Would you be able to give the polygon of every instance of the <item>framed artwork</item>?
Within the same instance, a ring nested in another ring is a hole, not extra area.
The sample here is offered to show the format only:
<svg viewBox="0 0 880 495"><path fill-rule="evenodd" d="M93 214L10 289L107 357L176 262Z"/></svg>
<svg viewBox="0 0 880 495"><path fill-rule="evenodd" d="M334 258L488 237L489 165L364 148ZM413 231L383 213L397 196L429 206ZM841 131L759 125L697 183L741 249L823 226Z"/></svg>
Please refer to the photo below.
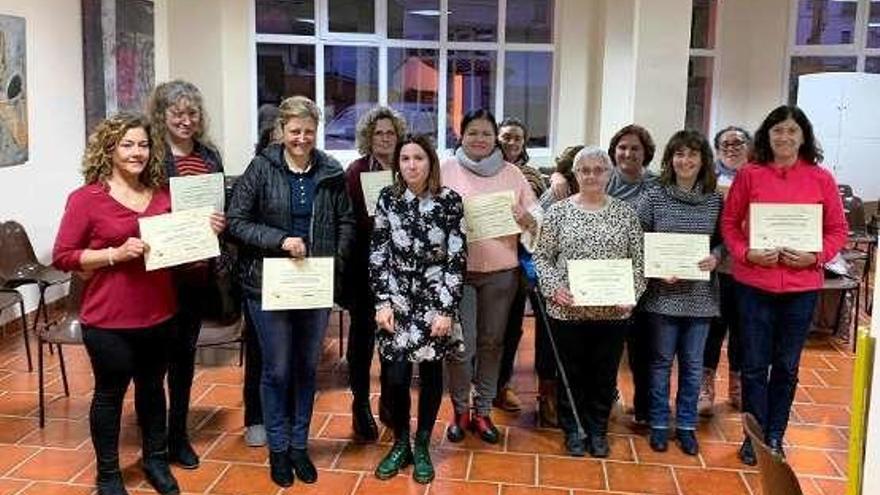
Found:
<svg viewBox="0 0 880 495"><path fill-rule="evenodd" d="M5 15L0 15L0 167L24 164L28 159L28 133L26 79L26 34L25 18Z"/></svg>
<svg viewBox="0 0 880 495"><path fill-rule="evenodd" d="M96 124L106 117L119 111L135 111L142 112L154 84L154 6L152 0L82 0L84 78L85 96L86 135L90 133Z"/></svg>

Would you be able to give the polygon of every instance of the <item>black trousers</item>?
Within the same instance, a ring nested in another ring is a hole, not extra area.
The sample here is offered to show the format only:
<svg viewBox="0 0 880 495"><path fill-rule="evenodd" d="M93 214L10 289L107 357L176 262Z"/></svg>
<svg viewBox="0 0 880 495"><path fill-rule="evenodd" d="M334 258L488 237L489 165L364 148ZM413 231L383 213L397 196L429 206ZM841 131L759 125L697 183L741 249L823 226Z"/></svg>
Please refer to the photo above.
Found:
<svg viewBox="0 0 880 495"><path fill-rule="evenodd" d="M123 400L130 381L134 381L135 408L142 435L143 458L166 455L167 445L165 408L164 375L166 371L169 345L175 331L173 319L155 326L141 329L112 330L83 325L83 340L91 362L95 385L90 411L90 423L91 437L96 455L99 478L119 471L119 452L118 447Z"/></svg>
<svg viewBox="0 0 880 495"><path fill-rule="evenodd" d="M195 358L196 348L201 326L201 317L198 311L194 311L195 305L187 301L196 292L192 291L181 291L180 296L179 312L176 318L177 328L173 333L169 344L168 369L167 377L168 383L168 441L173 448L188 440L187 424L195 366Z"/></svg>
<svg viewBox="0 0 880 495"><path fill-rule="evenodd" d="M244 427L264 424L260 389L260 384L262 369L262 358L260 344L252 318L247 304L243 304L243 312L245 319L244 337L245 341L245 363L243 392L244 412Z"/></svg>
<svg viewBox="0 0 880 495"><path fill-rule="evenodd" d="M611 321L567 321L552 319L551 326L574 400L574 406L579 415L586 433L594 435L607 433L607 426L615 394L618 369L629 324L629 320ZM578 433L570 401L564 387L557 388L558 416L560 427L568 436Z"/></svg>
<svg viewBox="0 0 880 495"><path fill-rule="evenodd" d="M370 391L370 370L375 348L375 336L377 329L375 321L375 311L373 294L368 285L364 285L359 291L356 299L349 308L350 324L346 352L346 357L349 367L349 381L355 403L369 403Z"/></svg>
<svg viewBox="0 0 880 495"><path fill-rule="evenodd" d="M740 372L740 319L736 304L736 283L731 275L719 274L721 317L713 318L710 326L710 330L705 347L703 364L704 368L717 369L720 359L721 349L726 334L728 337L727 353L730 371Z"/></svg>
<svg viewBox="0 0 880 495"><path fill-rule="evenodd" d="M648 420L651 400L650 391L651 364L653 356L651 325L648 312L635 311L631 321L631 325L626 337L626 344L628 361L632 376L634 391L633 404L634 414L637 419Z"/></svg>
<svg viewBox="0 0 880 495"><path fill-rule="evenodd" d="M408 361L390 361L382 359L381 363L382 399L391 413L392 427L396 439L408 435L410 428L411 401L410 388L414 364ZM443 360L425 361L418 363L419 369L419 390L417 432L430 432L436 420L443 393Z"/></svg>

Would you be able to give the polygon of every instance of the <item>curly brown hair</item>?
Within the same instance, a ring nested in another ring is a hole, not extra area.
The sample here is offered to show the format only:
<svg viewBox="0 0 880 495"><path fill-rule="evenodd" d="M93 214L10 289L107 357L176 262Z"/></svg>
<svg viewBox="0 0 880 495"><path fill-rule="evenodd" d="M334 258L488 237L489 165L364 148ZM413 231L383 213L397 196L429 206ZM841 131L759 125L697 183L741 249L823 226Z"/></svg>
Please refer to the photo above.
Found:
<svg viewBox="0 0 880 495"><path fill-rule="evenodd" d="M213 147L207 135L208 118L204 108L202 93L195 85L187 81L178 79L158 84L152 92L147 107L147 112L152 124L153 140L158 143L165 143L167 130L166 123L166 113L167 109L181 102L185 102L189 106L198 111L199 115L199 124L193 135L193 139L203 145Z"/></svg>
<svg viewBox="0 0 880 495"><path fill-rule="evenodd" d="M82 172L85 184L92 184L106 181L112 174L113 167L112 155L116 147L128 130L139 128L144 129L148 137L150 152L149 160L139 178L143 185L150 188L156 188L165 183L164 156L164 146L154 146L154 140L148 119L142 114L123 112L109 117L99 123L89 137L82 161Z"/></svg>
<svg viewBox="0 0 880 495"><path fill-rule="evenodd" d="M356 132L356 144L359 152L363 157L372 153L372 138L378 121L382 119L388 119L392 124L398 139L402 138L406 133L407 125L405 118L397 111L389 107L381 106L377 106L364 113L357 123Z"/></svg>

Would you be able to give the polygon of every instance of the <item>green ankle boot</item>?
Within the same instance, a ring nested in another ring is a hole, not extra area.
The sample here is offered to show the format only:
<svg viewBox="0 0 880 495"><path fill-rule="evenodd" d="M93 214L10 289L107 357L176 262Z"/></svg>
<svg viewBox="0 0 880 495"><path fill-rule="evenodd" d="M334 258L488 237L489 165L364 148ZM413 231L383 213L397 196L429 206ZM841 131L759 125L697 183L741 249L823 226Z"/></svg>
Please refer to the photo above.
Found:
<svg viewBox="0 0 880 495"><path fill-rule="evenodd" d="M413 453L410 446L408 434L396 440L391 449L380 462L375 471L375 476L381 480L387 480L397 475L401 469L407 468L413 461Z"/></svg>
<svg viewBox="0 0 880 495"><path fill-rule="evenodd" d="M426 484L431 482L435 478L435 473L430 456L429 450L430 444L430 432L417 432L415 436L413 458L414 456L413 479L420 484Z"/></svg>

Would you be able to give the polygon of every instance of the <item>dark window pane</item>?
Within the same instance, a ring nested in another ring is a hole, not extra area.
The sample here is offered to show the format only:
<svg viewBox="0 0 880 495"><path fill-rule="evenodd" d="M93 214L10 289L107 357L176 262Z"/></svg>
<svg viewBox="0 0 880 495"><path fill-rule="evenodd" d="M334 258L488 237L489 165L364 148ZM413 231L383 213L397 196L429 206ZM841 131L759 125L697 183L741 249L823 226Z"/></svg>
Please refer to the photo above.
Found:
<svg viewBox="0 0 880 495"><path fill-rule="evenodd" d="M506 11L506 41L522 43L553 43L554 0L508 0Z"/></svg>
<svg viewBox="0 0 880 495"><path fill-rule="evenodd" d="M809 56L792 57L789 84L789 95L788 99L791 104L796 104L797 98L798 76L808 74L824 72L849 72L856 71L857 57Z"/></svg>
<svg viewBox="0 0 880 495"><path fill-rule="evenodd" d="M264 44L257 44L257 61L258 105L269 104L278 104L283 99L290 96L299 95L306 96L314 100L315 96L315 47L308 45L292 45Z"/></svg>
<svg viewBox="0 0 880 495"><path fill-rule="evenodd" d="M256 0L256 33L269 34L315 35L314 7L314 0Z"/></svg>
<svg viewBox="0 0 880 495"><path fill-rule="evenodd" d="M870 73L880 74L880 57L867 57L865 61L865 72Z"/></svg>
<svg viewBox="0 0 880 495"><path fill-rule="evenodd" d="M715 45L715 39L717 14L717 0L694 0L692 10L692 19L690 47L700 49L714 49Z"/></svg>
<svg viewBox="0 0 880 495"><path fill-rule="evenodd" d="M325 71L324 75L325 93L324 119L326 123L324 131L326 149L355 149L355 129L360 116L378 103L378 49L374 47L325 46Z"/></svg>
<svg viewBox="0 0 880 495"><path fill-rule="evenodd" d="M477 51L449 50L448 55L447 112L447 147L452 147L456 144L459 137L459 128L462 117L471 109L484 108L494 111L495 97L495 52Z"/></svg>
<svg viewBox="0 0 880 495"><path fill-rule="evenodd" d="M867 34L867 47L872 48L880 48L880 0L872 0L870 7L870 15Z"/></svg>
<svg viewBox="0 0 880 495"><path fill-rule="evenodd" d="M359 33L375 33L374 0L329 0L329 31L334 32Z"/></svg>
<svg viewBox="0 0 880 495"><path fill-rule="evenodd" d="M437 90L439 82L438 63L439 58L438 50L422 49L388 48L388 104L405 116L411 133L430 135L436 144L437 140L438 96Z"/></svg>
<svg viewBox="0 0 880 495"><path fill-rule="evenodd" d="M688 69L688 88L686 102L686 128L698 130L704 133L708 133L712 99L714 57L690 57Z"/></svg>
<svg viewBox="0 0 880 495"><path fill-rule="evenodd" d="M427 40L439 40L439 21L440 17L439 0L387 0L388 32L388 37L396 39Z"/></svg>
<svg viewBox="0 0 880 495"><path fill-rule="evenodd" d="M529 132L528 147L548 147L549 125L553 58L552 53L542 52L507 52L505 60L504 103L504 117L518 117L525 123Z"/></svg>
<svg viewBox="0 0 880 495"><path fill-rule="evenodd" d="M496 41L498 26L498 0L448 0L449 9L448 22L448 41Z"/></svg>
<svg viewBox="0 0 880 495"><path fill-rule="evenodd" d="M848 44L852 43L855 24L857 1L802 0L798 0L797 28L796 45L825 45Z"/></svg>

